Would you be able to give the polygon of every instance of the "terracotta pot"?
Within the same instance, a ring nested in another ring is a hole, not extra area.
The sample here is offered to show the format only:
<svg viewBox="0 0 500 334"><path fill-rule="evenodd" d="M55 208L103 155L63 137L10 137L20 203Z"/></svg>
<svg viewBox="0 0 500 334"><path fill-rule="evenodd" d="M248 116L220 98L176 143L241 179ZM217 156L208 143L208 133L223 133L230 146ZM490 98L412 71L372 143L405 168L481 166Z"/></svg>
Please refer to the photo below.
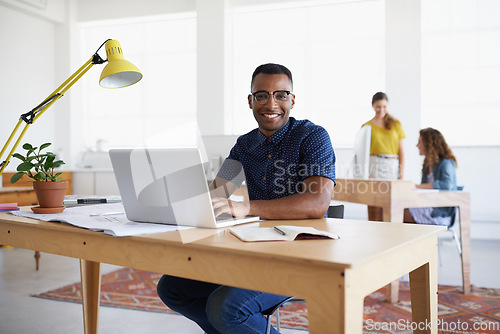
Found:
<svg viewBox="0 0 500 334"><path fill-rule="evenodd" d="M51 213L62 212L64 209L63 202L66 191L68 187L68 181L61 181L59 182L34 182L33 187L35 190L39 204L38 209L43 209L37 211L43 211L43 213ZM50 210L42 210L44 209L52 209Z"/></svg>

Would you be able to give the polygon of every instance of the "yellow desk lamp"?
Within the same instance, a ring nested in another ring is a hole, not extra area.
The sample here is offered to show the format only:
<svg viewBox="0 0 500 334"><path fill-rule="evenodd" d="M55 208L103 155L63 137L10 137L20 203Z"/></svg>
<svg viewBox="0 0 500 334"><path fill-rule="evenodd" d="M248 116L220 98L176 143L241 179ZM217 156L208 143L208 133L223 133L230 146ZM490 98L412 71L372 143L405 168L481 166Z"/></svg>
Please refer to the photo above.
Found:
<svg viewBox="0 0 500 334"><path fill-rule="evenodd" d="M0 163L0 175L2 174L30 125L34 122L72 86L77 81L94 65L108 62L101 74L99 84L105 88L117 88L126 87L134 84L142 79L142 75L138 68L124 59L123 52L120 43L115 40L108 39L103 43L89 60L73 74L46 99L36 107L30 111L21 115L19 120L0 153L0 158L3 156L21 125L23 121L27 123L4 161ZM105 45L107 60L103 60L97 53Z"/></svg>

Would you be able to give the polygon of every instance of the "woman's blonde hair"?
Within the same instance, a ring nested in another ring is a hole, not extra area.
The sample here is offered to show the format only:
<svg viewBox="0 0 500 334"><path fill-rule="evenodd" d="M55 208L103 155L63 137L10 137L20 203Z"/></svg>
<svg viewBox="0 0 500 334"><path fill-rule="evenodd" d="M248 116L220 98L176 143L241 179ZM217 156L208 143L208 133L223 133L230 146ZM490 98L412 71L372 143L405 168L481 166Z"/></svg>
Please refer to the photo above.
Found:
<svg viewBox="0 0 500 334"><path fill-rule="evenodd" d="M452 152L452 151L446 142L443 135L437 130L429 127L424 129L420 130L420 138L423 145L425 149L425 157L422 170L422 173L431 172L434 166L434 165L438 163L440 159L445 158L454 161L456 165L457 163L456 159Z"/></svg>

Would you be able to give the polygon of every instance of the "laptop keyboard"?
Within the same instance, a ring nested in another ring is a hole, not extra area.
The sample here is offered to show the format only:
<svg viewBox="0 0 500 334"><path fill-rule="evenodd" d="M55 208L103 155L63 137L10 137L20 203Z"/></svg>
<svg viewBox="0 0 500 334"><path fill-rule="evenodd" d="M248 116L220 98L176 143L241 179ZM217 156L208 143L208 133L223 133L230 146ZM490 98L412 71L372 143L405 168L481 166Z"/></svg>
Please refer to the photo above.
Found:
<svg viewBox="0 0 500 334"><path fill-rule="evenodd" d="M227 213L224 213L222 214L217 217L216 216L216 221L235 220L233 219L235 219L231 214Z"/></svg>

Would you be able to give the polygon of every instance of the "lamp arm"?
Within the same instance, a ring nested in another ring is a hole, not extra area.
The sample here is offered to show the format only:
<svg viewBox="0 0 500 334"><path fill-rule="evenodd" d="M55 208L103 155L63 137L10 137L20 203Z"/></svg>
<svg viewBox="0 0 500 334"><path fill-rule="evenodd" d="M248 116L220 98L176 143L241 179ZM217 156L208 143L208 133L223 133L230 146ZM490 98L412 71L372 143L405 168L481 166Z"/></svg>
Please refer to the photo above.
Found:
<svg viewBox="0 0 500 334"><path fill-rule="evenodd" d="M23 121L26 123L18 138L4 161L0 163L0 176L8 164L12 156L15 152L30 125L36 121L48 108L64 95L65 92L77 81L95 64L99 64L105 62L96 52L94 55L51 94L41 103L36 107L30 111L21 115L18 121L7 141L0 152L0 158L2 157L10 144L21 125Z"/></svg>
<svg viewBox="0 0 500 334"><path fill-rule="evenodd" d="M21 115L19 118L27 123L32 124L34 120L35 119L33 119L37 112L38 112L42 110L54 99L60 95L61 94L57 93L56 94L48 98L36 107L30 111Z"/></svg>

